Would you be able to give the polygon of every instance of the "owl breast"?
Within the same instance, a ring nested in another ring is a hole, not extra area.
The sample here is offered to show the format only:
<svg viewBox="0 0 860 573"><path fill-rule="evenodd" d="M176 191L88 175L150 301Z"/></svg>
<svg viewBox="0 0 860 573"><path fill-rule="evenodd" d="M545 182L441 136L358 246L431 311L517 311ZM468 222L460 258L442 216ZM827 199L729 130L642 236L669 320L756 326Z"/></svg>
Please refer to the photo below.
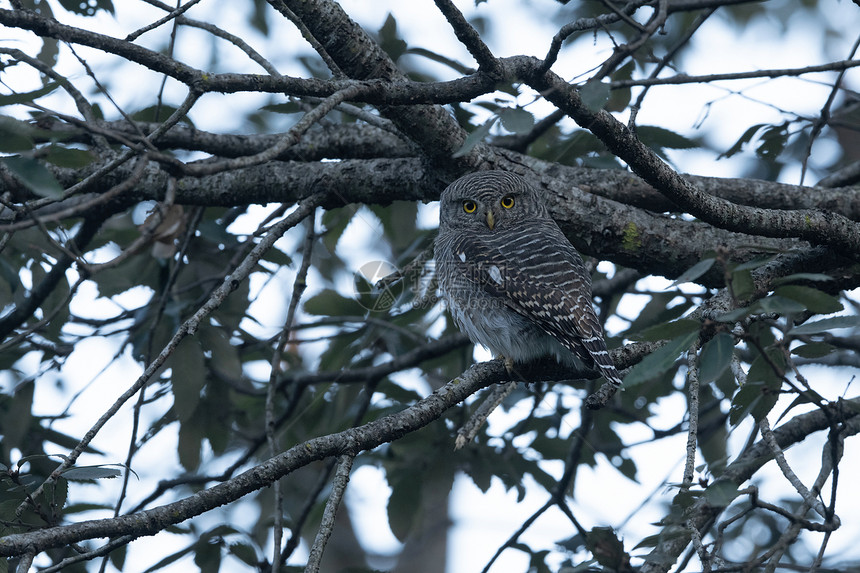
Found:
<svg viewBox="0 0 860 573"><path fill-rule="evenodd" d="M553 356L560 362L571 365L578 364L577 358L559 342L534 323L508 307L502 298L493 296L474 288L462 274L462 269L444 259L439 261L438 275L441 289L451 314L461 331L465 333L473 343L484 346L497 356L504 356L517 362L524 363L545 356Z"/></svg>

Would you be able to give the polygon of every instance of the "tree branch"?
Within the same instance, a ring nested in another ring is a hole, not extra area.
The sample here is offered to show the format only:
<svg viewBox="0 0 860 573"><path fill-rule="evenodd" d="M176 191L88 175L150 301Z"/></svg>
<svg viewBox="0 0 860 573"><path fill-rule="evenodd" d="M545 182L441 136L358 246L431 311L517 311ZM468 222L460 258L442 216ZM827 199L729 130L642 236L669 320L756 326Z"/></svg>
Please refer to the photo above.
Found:
<svg viewBox="0 0 860 573"><path fill-rule="evenodd" d="M820 409L794 417L772 432L779 448L784 449L803 440L811 434L830 428L831 418L840 419L844 424L847 435L854 435L860 432L860 418L857 406L860 405L860 397L845 401L854 405L850 406L838 403L825 406L830 412L825 412ZM716 482L727 482L738 486L750 479L762 466L773 459L771 447L763 440L759 440L742 455L726 467L724 473ZM681 536L663 538L649 555L641 569L641 573L663 573L669 570L672 564L688 545L690 538ZM726 507L712 506L705 495L700 495L687 511L690 523L703 535L705 526L713 521Z"/></svg>
<svg viewBox="0 0 860 573"><path fill-rule="evenodd" d="M708 83L717 81L762 78L790 77L813 73L832 71L841 71L860 66L860 60L844 60L825 64L808 66L800 68L787 68L716 74L693 76L682 74L666 78L644 78L633 80L617 80L610 83L611 89L622 89L637 86L674 85L697 83Z"/></svg>
<svg viewBox="0 0 860 573"><path fill-rule="evenodd" d="M691 214L721 228L773 237L795 237L830 246L838 251L860 256L860 225L840 215L815 210L781 211L741 206L707 194L683 178L673 170L627 128L606 111L593 111L583 102L575 88L553 73L537 74L533 71L539 61L533 58L519 57L508 61L518 68L516 75L524 77L529 84L557 106L565 111L579 124L593 133L616 155L627 163L633 171L672 201Z"/></svg>
<svg viewBox="0 0 860 573"><path fill-rule="evenodd" d="M501 380L507 375L501 361L493 361L474 365L462 375L412 406L359 427L305 441L231 479L178 501L155 508L120 517L86 521L64 526L0 537L0 556L17 556L29 551L40 552L53 547L60 547L88 539L126 535L144 536L156 534L165 528L229 503L247 494L267 486L274 481L312 462L349 452L368 450L413 432L437 419L447 410L482 388Z"/></svg>

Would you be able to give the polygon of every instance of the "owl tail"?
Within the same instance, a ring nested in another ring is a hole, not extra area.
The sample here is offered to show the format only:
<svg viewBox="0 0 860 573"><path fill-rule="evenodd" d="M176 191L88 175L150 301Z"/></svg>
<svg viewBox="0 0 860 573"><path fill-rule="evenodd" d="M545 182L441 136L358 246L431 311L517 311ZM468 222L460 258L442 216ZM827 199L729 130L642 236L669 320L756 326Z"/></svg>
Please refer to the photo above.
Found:
<svg viewBox="0 0 860 573"><path fill-rule="evenodd" d="M586 406L590 409L598 409L604 407L609 400L622 385L622 380L609 354L604 341L602 337L591 337L580 339L581 344L587 351L594 363L607 381L595 392L586 398Z"/></svg>

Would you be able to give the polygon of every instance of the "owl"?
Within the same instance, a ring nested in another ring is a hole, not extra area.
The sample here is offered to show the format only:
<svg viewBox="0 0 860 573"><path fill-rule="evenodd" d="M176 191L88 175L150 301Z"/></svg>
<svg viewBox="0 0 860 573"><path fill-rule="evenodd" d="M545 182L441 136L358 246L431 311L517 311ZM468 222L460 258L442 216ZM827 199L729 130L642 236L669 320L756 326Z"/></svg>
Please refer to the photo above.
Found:
<svg viewBox="0 0 860 573"><path fill-rule="evenodd" d="M496 355L504 357L509 370L514 362L524 363L548 355L567 365L577 365L577 358L588 367L596 366L613 387L621 387L621 379L607 351L601 326L592 305L591 278L580 256L551 217L537 191L521 177L504 171L483 171L464 176L447 187L441 195L439 232L435 242L436 267L439 284L449 310L460 329L475 343L485 346Z"/></svg>

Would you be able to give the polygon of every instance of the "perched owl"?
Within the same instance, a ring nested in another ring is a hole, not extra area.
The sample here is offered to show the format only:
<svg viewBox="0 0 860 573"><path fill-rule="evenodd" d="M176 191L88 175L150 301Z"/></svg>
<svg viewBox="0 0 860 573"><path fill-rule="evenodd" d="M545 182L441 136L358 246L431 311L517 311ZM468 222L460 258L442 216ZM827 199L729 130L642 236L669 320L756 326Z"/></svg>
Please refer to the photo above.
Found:
<svg viewBox="0 0 860 573"><path fill-rule="evenodd" d="M565 364L576 365L575 356L588 366L596 365L609 383L618 388L622 382L607 351L601 326L592 305L591 279L579 255L550 216L536 190L521 177L504 171L483 171L464 176L447 187L441 196L439 233L435 245L438 280L450 312L460 328L475 343L483 345L508 362L526 362L549 354Z"/></svg>

